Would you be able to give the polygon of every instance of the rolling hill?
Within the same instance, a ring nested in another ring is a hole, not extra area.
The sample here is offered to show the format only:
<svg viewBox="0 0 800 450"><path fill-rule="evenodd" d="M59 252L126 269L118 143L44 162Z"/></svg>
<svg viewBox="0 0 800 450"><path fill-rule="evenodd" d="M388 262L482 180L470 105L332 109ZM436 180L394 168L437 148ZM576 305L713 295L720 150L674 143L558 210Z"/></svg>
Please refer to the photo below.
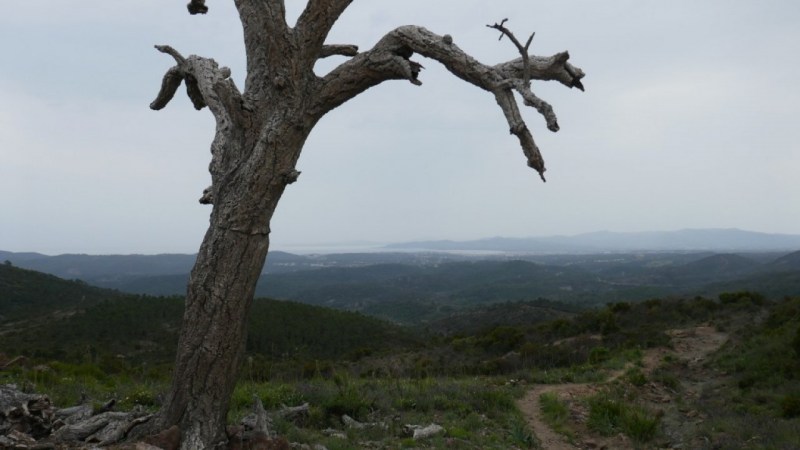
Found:
<svg viewBox="0 0 800 450"><path fill-rule="evenodd" d="M63 280L51 275L0 264L0 348L33 357L102 363L111 366L118 364L166 364L173 360L183 309L183 299L179 297L155 297L125 294L89 286L84 283ZM269 299L256 299L251 310L247 346L247 352L265 358L287 358L298 361L318 359L345 359L386 349L414 345L419 339L409 331L383 321L356 313Z"/></svg>
<svg viewBox="0 0 800 450"><path fill-rule="evenodd" d="M677 231L655 232L612 232L604 231L581 234L573 236L557 236L526 238L495 238L466 241L423 241L392 244L386 247L390 249L453 251L480 251L578 254L583 253L647 251L708 251L723 252L768 251L790 251L800 249L800 235L759 233L735 229L687 229Z"/></svg>

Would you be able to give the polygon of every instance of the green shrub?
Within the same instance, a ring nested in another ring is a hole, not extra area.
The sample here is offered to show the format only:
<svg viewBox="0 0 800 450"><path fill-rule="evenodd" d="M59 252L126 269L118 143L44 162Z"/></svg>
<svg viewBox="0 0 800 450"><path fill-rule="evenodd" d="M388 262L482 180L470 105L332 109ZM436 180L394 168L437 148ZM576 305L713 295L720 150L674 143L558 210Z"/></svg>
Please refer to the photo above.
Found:
<svg viewBox="0 0 800 450"><path fill-rule="evenodd" d="M800 392L797 392L785 395L781 401L781 413L784 418L792 418L800 416Z"/></svg>
<svg viewBox="0 0 800 450"><path fill-rule="evenodd" d="M638 442L646 442L651 440L655 437L658 427L659 419L640 406L629 404L619 397L606 393L600 393L588 399L590 409L588 423L589 428L605 436L610 436L621 432Z"/></svg>
<svg viewBox="0 0 800 450"><path fill-rule="evenodd" d="M667 370L659 368L654 371L651 375L651 377L654 381L663 385L668 388L673 389L673 390L679 387L680 383L679 379L675 375L671 373Z"/></svg>
<svg viewBox="0 0 800 450"><path fill-rule="evenodd" d="M513 423L509 432L509 436L514 443L521 448L528 449L538 447L538 441L529 429L526 423L522 420L518 420Z"/></svg>
<svg viewBox="0 0 800 450"><path fill-rule="evenodd" d="M524 338L524 334L519 328L508 326L497 326L488 333L479 339L479 344L486 350L505 353L518 347L522 342Z"/></svg>
<svg viewBox="0 0 800 450"><path fill-rule="evenodd" d="M643 372L638 368L631 368L626 372L625 377L626 380L635 386L642 386L647 383L647 379Z"/></svg>
<svg viewBox="0 0 800 450"><path fill-rule="evenodd" d="M465 429L454 426L450 427L446 430L447 432L447 436L454 438L467 440L471 437L471 433Z"/></svg>
<svg viewBox="0 0 800 450"><path fill-rule="evenodd" d="M616 302L618 303L609 304L608 306L610 310L614 313L621 313L626 312L631 310L631 306L630 303L624 302Z"/></svg>
<svg viewBox="0 0 800 450"><path fill-rule="evenodd" d="M141 387L137 389L124 398L123 404L131 405L154 406L158 406L159 402L156 394L151 390L147 388Z"/></svg>
<svg viewBox="0 0 800 450"><path fill-rule="evenodd" d="M719 294L719 302L724 305L729 305L737 303L751 303L755 305L763 305L766 300L764 296L758 293L744 290L746 291L732 292L733 293L727 292Z"/></svg>
<svg viewBox="0 0 800 450"><path fill-rule="evenodd" d="M597 364L602 362L608 360L610 356L610 349L603 347L595 347L590 351L589 358L589 362L593 364Z"/></svg>
<svg viewBox="0 0 800 450"><path fill-rule="evenodd" d="M794 351L797 357L800 358L800 327L798 327L794 337L791 343L792 348Z"/></svg>
<svg viewBox="0 0 800 450"><path fill-rule="evenodd" d="M570 413L567 404L558 398L557 394L553 393L542 393L539 398L540 407L544 420L554 431L567 436L571 436L571 432L566 426Z"/></svg>

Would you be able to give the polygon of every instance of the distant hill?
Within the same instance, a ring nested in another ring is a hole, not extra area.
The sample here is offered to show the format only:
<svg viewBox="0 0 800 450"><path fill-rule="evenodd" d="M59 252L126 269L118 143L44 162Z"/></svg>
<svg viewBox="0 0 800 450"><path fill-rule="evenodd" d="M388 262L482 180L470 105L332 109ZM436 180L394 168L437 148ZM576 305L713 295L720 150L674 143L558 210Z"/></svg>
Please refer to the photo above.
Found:
<svg viewBox="0 0 800 450"><path fill-rule="evenodd" d="M662 269L663 273L669 278L671 283L675 285L695 286L725 280L732 280L750 275L760 269L761 265L750 258L735 254L716 254L680 266Z"/></svg>
<svg viewBox="0 0 800 450"><path fill-rule="evenodd" d="M173 357L183 310L183 299L179 297L154 297L124 294L90 286L80 282L62 280L54 276L0 264L0 338L0 348L29 356L77 361L121 358L128 362L170 363ZM257 299L253 305L249 319L247 351L265 358L324 359L344 359L384 349L412 345L419 339L406 330L377 319L358 314L291 302Z"/></svg>
<svg viewBox="0 0 800 450"><path fill-rule="evenodd" d="M65 280L55 276L20 268L7 264L0 264L0 325L15 320L37 314L47 315L59 310L70 309L92 305L104 300L120 298L124 295L113 291L90 286L83 282Z"/></svg>
<svg viewBox="0 0 800 450"><path fill-rule="evenodd" d="M135 255L102 255L68 254L50 256L37 253L20 253L0 251L0 263L7 261L16 266L51 274L66 279L80 279L98 286L137 292L141 292L136 287L142 279L153 277L165 277L160 282L165 289L150 289L141 293L156 294L182 294L185 289L187 277L193 266L197 255L179 254ZM382 264L434 265L442 263L469 260L475 258L465 256L446 254L395 252L355 253L312 255L297 255L280 251L270 251L262 273L282 273L318 269L322 267L355 267Z"/></svg>
<svg viewBox="0 0 800 450"><path fill-rule="evenodd" d="M503 253L472 255L440 252L399 252L317 255L294 255L275 251L269 255L265 274L257 284L256 295L358 312L404 324L430 323L465 308L479 307L501 302L529 301L540 298L585 306L674 295L689 295L747 288L760 291L769 296L799 295L791 274L800 272L800 252L744 252L740 253L631 251L584 254L519 254ZM83 280L91 284L133 294L184 296L193 255L112 255L108 256L64 255L53 257L31 253L22 254L5 252L0 254L14 264L37 265L72 279L79 272Z"/></svg>
<svg viewBox="0 0 800 450"><path fill-rule="evenodd" d="M181 254L134 255L104 255L66 254L51 256L35 253L20 253L0 251L0 263L8 261L16 266L51 274L66 279L80 279L101 286L113 286L117 283L136 278L169 275L184 275L190 273L197 255ZM274 251L269 253L265 272L272 271L276 272L296 270L314 263L311 258L278 251Z"/></svg>
<svg viewBox="0 0 800 450"><path fill-rule="evenodd" d="M269 275L259 283L258 291L264 295L277 298L289 298L307 303L360 311L408 323L414 323L440 316L448 309L507 301L530 300L542 297L554 300L596 297L609 290L608 286L583 270L564 267L556 267L518 260L514 261L478 261L443 264L436 266L384 265L347 268L327 268L311 271ZM403 310L402 305L410 302L418 305L413 310Z"/></svg>
<svg viewBox="0 0 800 450"><path fill-rule="evenodd" d="M568 236L560 236L525 238L494 238L469 241L427 241L392 244L386 247L392 249L454 251L480 251L550 253L583 253L645 251L704 251L727 252L756 251L792 251L800 249L800 235L773 234L745 231L737 229L688 229L679 231L657 232L597 232Z"/></svg>
<svg viewBox="0 0 800 450"><path fill-rule="evenodd" d="M102 255L66 254L53 256L0 252L0 260L7 260L17 266L51 274L67 279L82 279L86 281L94 281L106 279L115 279L126 276L139 276L158 275L176 273L188 273L194 263L195 255L166 254L156 255Z"/></svg>
<svg viewBox="0 0 800 450"><path fill-rule="evenodd" d="M796 270L790 271L760 273L734 280L708 284L696 293L713 296L723 292L733 292L747 290L759 293L773 299L781 299L787 297L795 297L800 296L800 271Z"/></svg>
<svg viewBox="0 0 800 450"><path fill-rule="evenodd" d="M782 270L791 271L791 270L800 271L800 251L797 251L786 255L775 260L769 264L770 268L778 270Z"/></svg>

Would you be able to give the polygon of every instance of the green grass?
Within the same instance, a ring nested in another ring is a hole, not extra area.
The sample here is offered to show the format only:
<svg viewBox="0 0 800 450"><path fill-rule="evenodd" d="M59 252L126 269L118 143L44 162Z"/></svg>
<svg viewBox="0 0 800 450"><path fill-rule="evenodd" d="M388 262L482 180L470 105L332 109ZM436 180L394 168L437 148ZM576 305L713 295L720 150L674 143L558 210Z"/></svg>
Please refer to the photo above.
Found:
<svg viewBox="0 0 800 450"><path fill-rule="evenodd" d="M571 439L575 436L567 424L570 416L570 412L567 404L558 398L557 394L553 393L544 393L539 396L540 407L544 420L552 430Z"/></svg>
<svg viewBox="0 0 800 450"><path fill-rule="evenodd" d="M515 400L523 394L525 388L507 383L507 379L490 377L405 379L383 378L356 378L338 373L328 379L317 377L309 380L239 383L232 397L229 421L234 424L251 411L254 396L258 396L268 410L279 410L283 405L294 406L309 402L310 415L299 423L278 419L273 422L273 429L292 442L324 445L330 449L362 449L367 441L376 443L382 448L484 448L489 449L534 448L537 442L515 405ZM161 395L168 389L168 380L117 374L106 374L90 365L73 365L52 362L47 370L16 368L0 373L0 383L16 383L26 389L49 395L58 407L71 406L78 403L83 392L98 404L112 397L118 399L120 409L129 409L138 403L153 411L159 407ZM444 426L445 432L421 443L409 440L402 427L407 424L427 425L432 423ZM344 413L361 422L381 422L386 426L361 429L347 429L341 421ZM328 436L321 431L328 428L339 430L347 434L347 439Z"/></svg>
<svg viewBox="0 0 800 450"><path fill-rule="evenodd" d="M617 393L602 392L588 398L589 409L588 427L593 430L605 436L609 436L621 433L640 443L651 441L657 435L659 420L655 415L643 407L629 402Z"/></svg>

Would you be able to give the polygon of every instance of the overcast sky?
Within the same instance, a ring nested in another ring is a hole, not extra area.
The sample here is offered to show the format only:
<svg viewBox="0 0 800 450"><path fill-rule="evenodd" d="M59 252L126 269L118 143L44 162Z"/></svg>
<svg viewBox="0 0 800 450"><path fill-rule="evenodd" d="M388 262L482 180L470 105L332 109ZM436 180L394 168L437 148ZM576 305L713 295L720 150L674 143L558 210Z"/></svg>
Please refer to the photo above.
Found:
<svg viewBox="0 0 800 450"><path fill-rule="evenodd" d="M348 8L329 38L330 43L354 43L366 50L391 28L407 24L422 25L439 34L449 33L460 47L488 65L516 58L516 50L484 25L509 17L508 26L522 37L535 30L532 54L546 55L569 49L572 63L586 71L586 93L554 83L534 82L533 90L554 106L562 131L551 134L535 110L525 110L526 120L543 152L548 167L546 184L529 167L492 96L450 75L439 63L417 57L424 66L421 88L402 81L384 83L327 115L311 134L299 163L300 180L287 189L272 223L273 250L342 242L391 242L426 239L470 239L495 236L520 237L600 231L634 231L732 227L767 232L800 234L800 87L800 3L796 0L549 1L407 0L361 1ZM151 47L169 43L184 54L200 54L232 68L237 85L243 88L244 60L240 26L231 0L207 0L211 10L207 16L189 16L183 0L83 1L21 0L3 2L0 30L0 250L49 253L195 253L207 226L210 209L196 201L211 179L207 171L214 124L210 111L195 111L182 91L162 112L148 109L172 60ZM286 0L292 23L302 6L300 1Z"/></svg>

